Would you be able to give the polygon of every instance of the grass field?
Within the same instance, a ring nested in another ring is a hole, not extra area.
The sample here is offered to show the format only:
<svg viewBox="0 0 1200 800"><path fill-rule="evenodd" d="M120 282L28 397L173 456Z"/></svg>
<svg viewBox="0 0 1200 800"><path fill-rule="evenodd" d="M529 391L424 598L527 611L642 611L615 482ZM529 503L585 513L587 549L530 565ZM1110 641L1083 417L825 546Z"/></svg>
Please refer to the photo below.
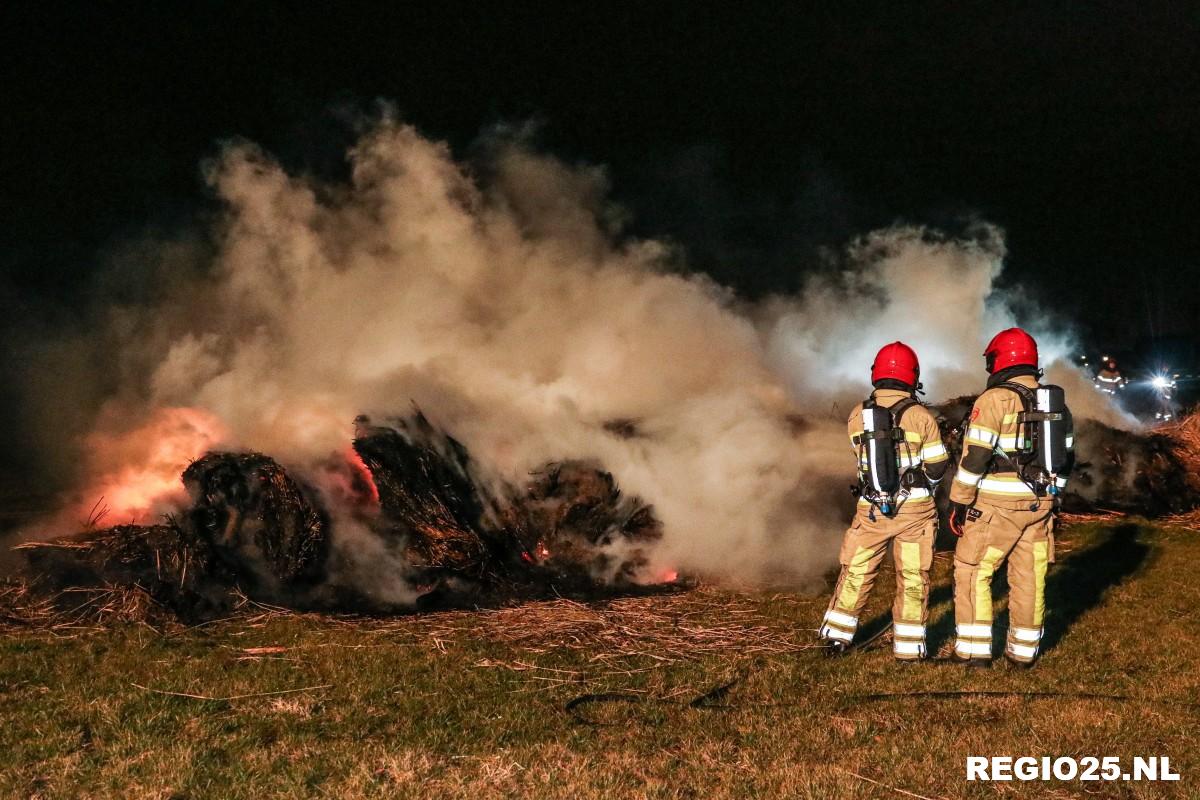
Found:
<svg viewBox="0 0 1200 800"><path fill-rule="evenodd" d="M704 589L583 606L562 600L490 612L452 612L390 620L350 620L255 611L197 628L159 631L138 623L77 630L6 629L0 637L0 793L5 797L671 797L1200 797L1200 580L1200 534L1133 522L1078 525L1060 534L1059 559L1049 578L1048 651L1034 670L972 671L944 662L912 666L893 663L887 637L843 660L826 660L810 644L825 598L777 594L737 594ZM1169 756L1179 783L966 783L966 755ZM937 557L933 645L946 653L951 635L948 552ZM869 615L878 630L890 601L891 577L883 575ZM912 693L963 690L1013 694L950 697Z"/></svg>

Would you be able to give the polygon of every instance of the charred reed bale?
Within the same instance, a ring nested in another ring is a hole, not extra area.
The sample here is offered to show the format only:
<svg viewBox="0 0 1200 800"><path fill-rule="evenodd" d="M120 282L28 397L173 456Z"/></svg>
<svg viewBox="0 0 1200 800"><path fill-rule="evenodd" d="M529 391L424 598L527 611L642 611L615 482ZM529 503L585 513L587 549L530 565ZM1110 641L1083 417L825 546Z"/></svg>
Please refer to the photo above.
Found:
<svg viewBox="0 0 1200 800"><path fill-rule="evenodd" d="M484 525L484 512L493 505L488 492L472 474L473 466L468 451L460 442L432 425L419 410L410 417L392 419L377 425L365 416L357 418L354 448L371 474L378 492L382 516L394 533L405 537L407 551L415 565L445 569L481 579L504 560L505 534Z"/></svg>
<svg viewBox="0 0 1200 800"><path fill-rule="evenodd" d="M329 549L329 519L314 499L315 494L294 479L274 460L262 454L213 452L194 462L184 471L182 478L193 504L186 514L190 527L209 541L220 555L272 588L284 589L296 585L312 584L323 578Z"/></svg>

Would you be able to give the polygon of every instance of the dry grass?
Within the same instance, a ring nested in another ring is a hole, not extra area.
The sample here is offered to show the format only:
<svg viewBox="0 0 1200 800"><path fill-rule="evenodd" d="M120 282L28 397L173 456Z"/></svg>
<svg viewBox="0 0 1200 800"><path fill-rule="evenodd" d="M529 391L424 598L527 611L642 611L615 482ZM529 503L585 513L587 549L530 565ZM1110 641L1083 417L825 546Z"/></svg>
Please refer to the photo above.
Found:
<svg viewBox="0 0 1200 800"><path fill-rule="evenodd" d="M1159 520L1161 524L1189 529L1200 532L1200 509L1195 509L1189 512L1171 515L1164 517Z"/></svg>
<svg viewBox="0 0 1200 800"><path fill-rule="evenodd" d="M709 658L744 659L791 654L816 647L811 627L780 630L774 619L762 613L763 600L737 597L711 587L698 587L693 590L587 604L564 599L526 604L507 609L429 614L370 627L372 634L391 636L402 635L440 647L443 642L467 639L499 645L520 658L476 660L474 667L507 669L549 686L586 683L660 669L685 662L698 662ZM574 652L586 655L586 667L570 670L539 665L536 656ZM795 598L777 594L767 600L777 605L792 602Z"/></svg>
<svg viewBox="0 0 1200 800"><path fill-rule="evenodd" d="M1057 526L1063 527L1087 524L1112 522L1124 519L1127 515L1118 511L1110 511L1100 510L1095 512L1073 513L1064 513L1060 512L1057 516Z"/></svg>
<svg viewBox="0 0 1200 800"><path fill-rule="evenodd" d="M235 604L227 616L193 625L183 624L175 613L152 598L150 594L139 586L72 587L48 592L21 578L0 579L0 635L48 635L58 638L83 637L103 634L121 625L141 625L161 635L174 635L212 625L238 621L248 625L259 624L268 619L297 615L289 610L252 601L241 592L235 592Z"/></svg>

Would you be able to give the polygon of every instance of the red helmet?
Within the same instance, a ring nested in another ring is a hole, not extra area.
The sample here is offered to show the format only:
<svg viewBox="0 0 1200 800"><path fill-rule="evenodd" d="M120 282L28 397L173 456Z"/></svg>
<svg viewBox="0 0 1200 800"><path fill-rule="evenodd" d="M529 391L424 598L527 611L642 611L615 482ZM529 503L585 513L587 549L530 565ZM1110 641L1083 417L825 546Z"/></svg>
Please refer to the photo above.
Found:
<svg viewBox="0 0 1200 800"><path fill-rule="evenodd" d="M872 366L871 377L872 383L885 379L892 379L900 381L910 386L916 387L920 370L917 355L910 347L901 342L897 341L886 345L878 352Z"/></svg>
<svg viewBox="0 0 1200 800"><path fill-rule="evenodd" d="M986 348L984 354L988 372L993 374L1001 370L1018 365L1038 366L1038 354L1036 341L1024 330L1013 327L996 334Z"/></svg>

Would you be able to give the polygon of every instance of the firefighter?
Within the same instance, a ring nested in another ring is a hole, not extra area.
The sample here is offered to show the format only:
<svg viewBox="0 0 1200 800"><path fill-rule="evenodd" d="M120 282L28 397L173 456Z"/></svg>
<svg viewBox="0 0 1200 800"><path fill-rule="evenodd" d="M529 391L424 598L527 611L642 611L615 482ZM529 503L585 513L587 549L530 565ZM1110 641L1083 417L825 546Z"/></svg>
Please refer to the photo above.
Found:
<svg viewBox="0 0 1200 800"><path fill-rule="evenodd" d="M895 658L911 663L926 657L926 630L929 575L938 516L932 493L949 466L949 458L933 415L915 397L920 387L918 358L911 348L898 341L882 347L872 364L871 377L874 391L865 403L857 405L847 421L851 443L859 457L859 498L853 522L845 534L840 555L841 571L819 633L829 655L843 655L852 641L878 571L890 545L894 561L897 586L893 608ZM872 477L873 462L877 469L892 471L896 491L885 494L876 490L878 476ZM864 425L864 419L874 420L877 411L895 425L880 435L874 425Z"/></svg>
<svg viewBox="0 0 1200 800"><path fill-rule="evenodd" d="M1060 388L1041 385L1036 341L1018 327L997 333L985 350L988 387L977 399L964 426L963 452L950 491L949 527L957 537L954 566L956 637L955 658L972 666L990 666L992 657L993 576L1007 562L1009 588L1009 625L1004 653L1009 661L1023 667L1031 666L1038 654L1045 614L1045 579L1048 566L1053 560L1053 521L1056 496L1064 489L1074 456L1070 417Z"/></svg>
<svg viewBox="0 0 1200 800"><path fill-rule="evenodd" d="M1150 382L1157 395L1157 405L1155 415L1156 423L1163 423L1171 421L1175 414L1174 395L1177 388L1177 380L1164 374L1154 375Z"/></svg>
<svg viewBox="0 0 1200 800"><path fill-rule="evenodd" d="M1125 388L1127 381L1118 368L1115 359L1104 355L1101 366L1094 379L1095 385L1103 392L1110 395L1114 395L1119 391Z"/></svg>

